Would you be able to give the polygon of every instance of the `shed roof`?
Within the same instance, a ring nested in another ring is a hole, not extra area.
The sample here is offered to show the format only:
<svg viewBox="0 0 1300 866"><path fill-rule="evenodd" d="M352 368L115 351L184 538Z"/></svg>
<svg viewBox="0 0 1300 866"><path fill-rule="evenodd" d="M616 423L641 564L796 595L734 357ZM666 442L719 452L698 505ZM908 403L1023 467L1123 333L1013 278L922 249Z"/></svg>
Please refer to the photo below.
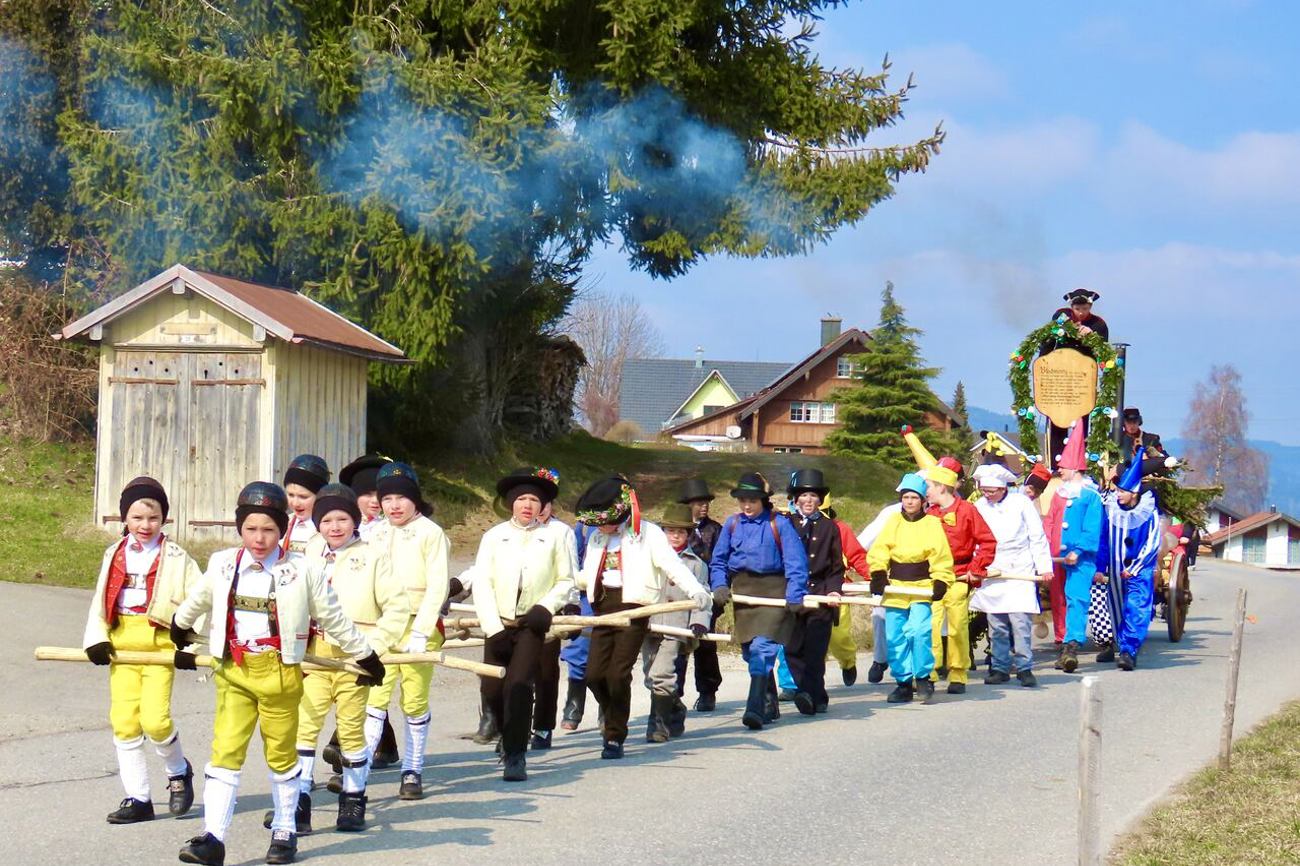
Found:
<svg viewBox="0 0 1300 866"><path fill-rule="evenodd" d="M620 393L620 418L633 420L646 435L655 436L701 384L715 371L724 378L735 394L742 399L757 392L789 368L789 364L782 363L680 359L628 359L624 364Z"/></svg>
<svg viewBox="0 0 1300 866"><path fill-rule="evenodd" d="M177 264L66 326L55 338L70 339L81 336L177 286L182 285L262 328L269 334L287 342L313 344L327 349L390 363L406 363L407 359L401 350L296 290L253 283L231 277L194 270Z"/></svg>

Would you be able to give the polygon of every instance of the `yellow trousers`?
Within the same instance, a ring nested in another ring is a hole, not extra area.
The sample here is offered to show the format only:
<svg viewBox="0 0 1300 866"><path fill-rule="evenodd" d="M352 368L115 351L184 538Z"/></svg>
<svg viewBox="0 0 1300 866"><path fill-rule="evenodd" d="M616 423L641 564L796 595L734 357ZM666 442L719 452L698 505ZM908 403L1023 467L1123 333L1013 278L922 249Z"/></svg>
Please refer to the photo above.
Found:
<svg viewBox="0 0 1300 866"><path fill-rule="evenodd" d="M325 717L331 705L336 707L337 732L341 751L345 754L357 754L366 751L364 728L366 704L370 688L357 685L357 675L345 672L313 672L304 676L302 695L298 711L297 749L315 750ZM346 658L345 654L337 647L318 637L313 639L309 653L322 658Z"/></svg>
<svg viewBox="0 0 1300 866"><path fill-rule="evenodd" d="M846 605L840 608L838 622L832 627L829 649L829 653L843 669L856 667L857 661L857 649L852 630L853 619L852 614L852 607Z"/></svg>
<svg viewBox="0 0 1300 866"><path fill-rule="evenodd" d="M395 685L401 680L401 709L408 718L422 717L429 712L429 694L434 665L428 664L387 666L385 678L381 686L369 688L368 706L387 710L391 701ZM427 651L436 651L442 647L444 640L442 634L435 632L427 641ZM400 642L392 651L403 652L410 637L410 623Z"/></svg>
<svg viewBox="0 0 1300 866"><path fill-rule="evenodd" d="M171 666L113 664L110 668L110 721L114 735L120 741L138 740L142 733L157 743L169 739L174 730L170 707L175 671ZM109 635L112 644L118 651L174 652L175 648L165 629L157 629L145 615L121 615Z"/></svg>
<svg viewBox="0 0 1300 866"><path fill-rule="evenodd" d="M966 683L971 664L969 634L969 584L954 581L948 588L942 600L932 603L932 646L937 668L943 658L943 638L942 630L945 620L948 626L946 663L949 683Z"/></svg>
<svg viewBox="0 0 1300 866"><path fill-rule="evenodd" d="M284 665L277 650L245 655L240 666L229 659L224 660L216 670L217 707L213 734L211 762L213 766L236 771L242 769L254 728L260 726L266 762L271 771L280 775L296 768L299 706L303 693L303 675L298 665Z"/></svg>

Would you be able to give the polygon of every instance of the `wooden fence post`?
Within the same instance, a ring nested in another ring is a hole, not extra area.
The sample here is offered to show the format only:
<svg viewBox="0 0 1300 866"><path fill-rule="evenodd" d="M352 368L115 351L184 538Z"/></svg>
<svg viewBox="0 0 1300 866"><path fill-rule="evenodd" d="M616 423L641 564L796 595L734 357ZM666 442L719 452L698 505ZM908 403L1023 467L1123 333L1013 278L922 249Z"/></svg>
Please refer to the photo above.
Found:
<svg viewBox="0 0 1300 866"><path fill-rule="evenodd" d="M1082 681L1078 763L1079 808L1078 813L1078 863L1082 866L1100 866L1103 861L1100 827L1100 797L1099 784L1102 738L1102 699L1100 683L1096 676L1085 676Z"/></svg>
<svg viewBox="0 0 1300 866"><path fill-rule="evenodd" d="M1243 586L1238 592L1228 670L1218 761L1219 769L1227 771L1230 767L1241 654L1244 630L1247 591Z"/></svg>

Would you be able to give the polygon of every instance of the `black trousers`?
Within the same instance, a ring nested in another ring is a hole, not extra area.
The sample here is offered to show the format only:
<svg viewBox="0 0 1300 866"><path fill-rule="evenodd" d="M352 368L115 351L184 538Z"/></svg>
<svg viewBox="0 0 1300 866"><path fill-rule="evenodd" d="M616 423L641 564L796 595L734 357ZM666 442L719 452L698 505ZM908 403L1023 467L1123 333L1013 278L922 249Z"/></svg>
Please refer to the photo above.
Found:
<svg viewBox="0 0 1300 866"><path fill-rule="evenodd" d="M556 727L560 673L559 662L562 643L558 639L544 643L538 659L539 667L536 681L533 717L533 731L552 731Z"/></svg>
<svg viewBox="0 0 1300 866"><path fill-rule="evenodd" d="M596 627L592 630L587 668L587 684L604 712L604 725L602 733L605 740L622 742L627 738L631 698L632 672L634 665L639 661L641 648L648 629L648 620L636 619L629 628ZM597 615L605 615L637 607L623 603L621 589L607 590L593 606Z"/></svg>
<svg viewBox="0 0 1300 866"><path fill-rule="evenodd" d="M679 656L677 664L679 694L683 694L688 660L693 658L695 666L694 680L697 693L701 695L714 695L722 683L722 677L719 665L717 644L709 641L701 641L697 649L691 655L683 654ZM711 632L716 630L716 624L723 608L715 607L708 627Z"/></svg>
<svg viewBox="0 0 1300 866"><path fill-rule="evenodd" d="M522 752L527 748L533 704L533 690L545 638L525 628L511 626L487 639L484 646L484 661L489 664L504 666L506 670L505 678L481 677L481 695L500 723L502 749L507 754Z"/></svg>
<svg viewBox="0 0 1300 866"><path fill-rule="evenodd" d="M786 648L786 659L791 674L799 690L810 695L816 704L828 702L829 698L825 686L826 657L829 647L833 622L825 617L810 618L806 615L799 618L795 636Z"/></svg>

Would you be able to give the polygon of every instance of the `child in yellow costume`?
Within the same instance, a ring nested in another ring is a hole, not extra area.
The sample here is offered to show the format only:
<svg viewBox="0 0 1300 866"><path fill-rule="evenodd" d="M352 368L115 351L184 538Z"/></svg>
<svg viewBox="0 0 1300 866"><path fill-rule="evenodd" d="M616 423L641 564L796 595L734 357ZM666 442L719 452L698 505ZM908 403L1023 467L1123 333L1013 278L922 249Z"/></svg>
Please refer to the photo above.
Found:
<svg viewBox="0 0 1300 866"><path fill-rule="evenodd" d="M305 556L309 568L320 569L338 597L344 613L365 636L376 653L382 655L397 647L407 627L410 613L404 588L393 572L387 555L358 536L361 515L355 494L343 484L329 484L318 490L311 517L319 533L308 545ZM370 691L349 672L317 673L305 678L299 717L297 745L300 771L299 786L298 833L310 832L311 789L317 742L329 708L335 706L342 770L336 789L334 779L329 787L340 795L336 829L350 833L364 829L367 798L365 794L369 771L369 756L365 733L366 706ZM312 656L330 658L345 657L336 640L314 632L309 651Z"/></svg>
<svg viewBox="0 0 1300 866"><path fill-rule="evenodd" d="M412 653L436 650L441 647L440 611L449 594L449 543L443 530L428 517L432 510L422 497L416 472L407 464L392 461L379 468L376 489L388 521L374 532L370 543L389 557L395 575L405 588L410 610L409 622L395 649ZM423 798L422 773L430 720L429 691L433 673L433 664L400 665L385 684L371 690L367 708L366 737L372 756L379 742L396 682L401 682L401 706L407 721L399 797L405 801Z"/></svg>
<svg viewBox="0 0 1300 866"><path fill-rule="evenodd" d="M130 481L119 496L124 537L105 550L82 641L88 659L97 665L112 665L110 673L110 716L125 799L106 819L112 824L128 824L155 818L144 751L146 736L162 759L168 776L169 812L174 815L186 814L194 802L192 767L184 755L170 711L174 669L162 666L113 664L116 651L174 651L167 632L174 611L202 576L197 564L182 547L164 537L162 530L170 506L165 491L157 480L142 476Z"/></svg>
<svg viewBox="0 0 1300 866"><path fill-rule="evenodd" d="M267 864L291 863L296 859L295 809L297 802L299 768L296 749L299 704L303 693L303 676L299 666L305 654L312 620L367 672L362 685L382 683L385 668L363 635L343 613L337 597L320 569L307 568L301 557L285 558L279 546L288 522L286 493L274 483L254 482L241 490L234 515L242 546L214 553L205 574L177 610L170 625L177 669L196 669L189 632L202 617L210 616L208 649L214 660L217 700L211 758L204 772L204 833L191 839L179 854L181 862L224 866L225 836L232 820L241 773L255 726L260 728L266 762L271 773L274 814Z"/></svg>

